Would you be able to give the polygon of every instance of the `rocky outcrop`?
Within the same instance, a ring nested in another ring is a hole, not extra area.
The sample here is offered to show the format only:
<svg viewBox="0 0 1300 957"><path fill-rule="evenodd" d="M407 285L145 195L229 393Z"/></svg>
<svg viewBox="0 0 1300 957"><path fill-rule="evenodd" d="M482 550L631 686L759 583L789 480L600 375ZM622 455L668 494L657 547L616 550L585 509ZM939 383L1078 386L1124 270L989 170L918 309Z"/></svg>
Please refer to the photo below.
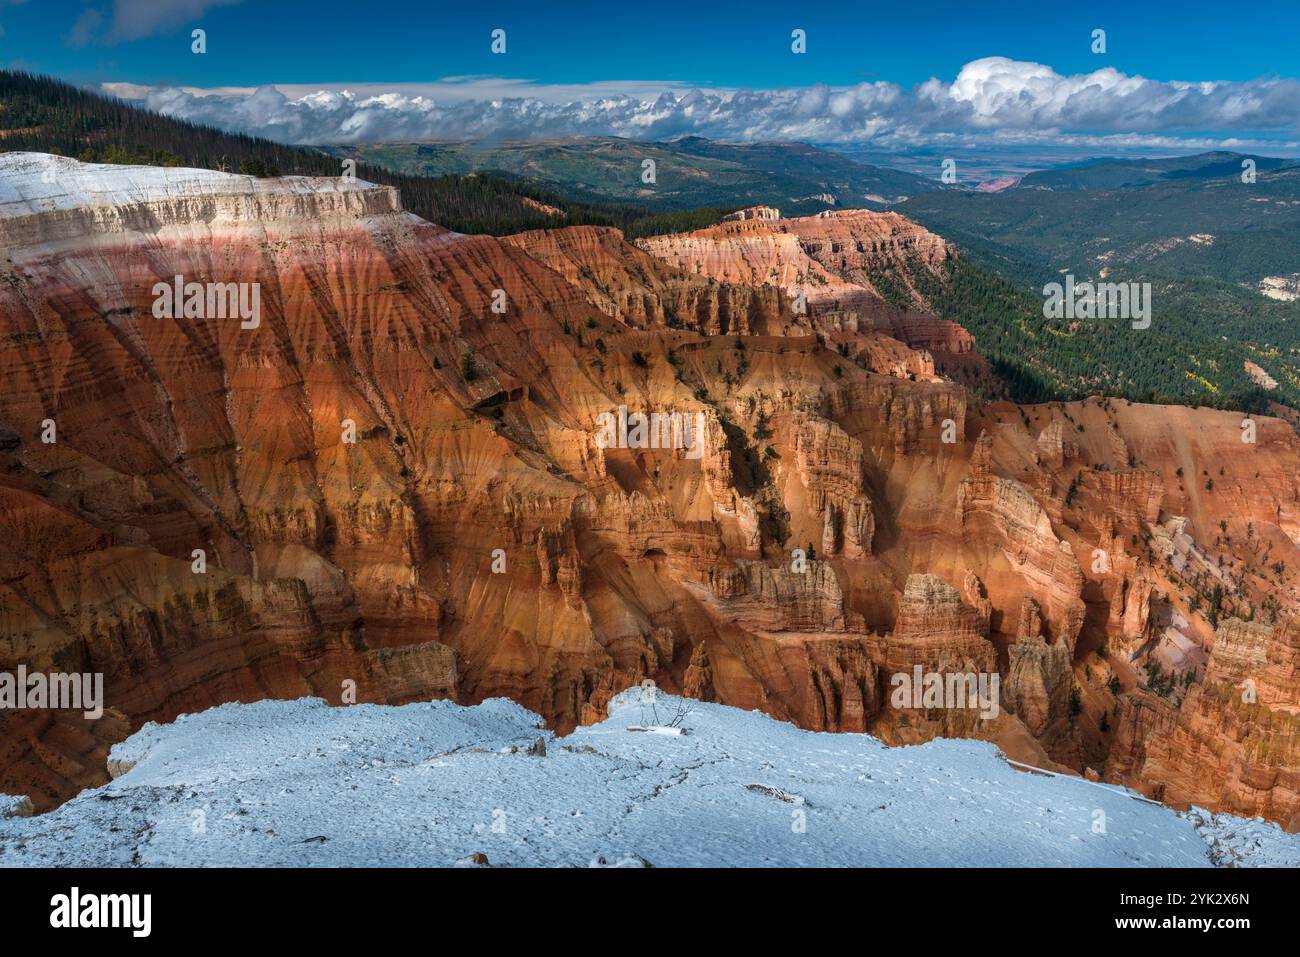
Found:
<svg viewBox="0 0 1300 957"><path fill-rule="evenodd" d="M588 302L613 319L636 328L670 328L689 329L707 335L783 335L791 309L782 292L773 286L724 283L671 265L627 243L617 229L581 226L562 229L535 230L507 237L505 241L519 247L581 289Z"/></svg>
<svg viewBox="0 0 1300 957"><path fill-rule="evenodd" d="M1297 666L1300 662L1300 625L1294 620L1274 628L1230 618L1218 628L1203 683L1193 686L1177 710L1148 693L1125 701L1119 749L1113 750L1107 772L1179 805L1220 806L1244 815L1263 815L1293 827L1300 826L1300 715L1297 711Z"/></svg>
<svg viewBox="0 0 1300 957"><path fill-rule="evenodd" d="M953 248L943 239L897 213L862 210L828 210L810 217L789 221L809 257L849 281L867 288L884 297L881 274L889 274L890 283L903 285L918 303L925 302L910 281L913 270L936 271L955 256Z"/></svg>
<svg viewBox="0 0 1300 957"><path fill-rule="evenodd" d="M1078 454L1077 446L1071 442L1067 442L1064 435L1064 423L1062 419L1053 418L1047 427L1040 432L1037 438L1038 461L1052 471L1061 470L1066 460Z"/></svg>
<svg viewBox="0 0 1300 957"><path fill-rule="evenodd" d="M739 210L724 216L722 221L764 220L773 221L781 219L780 210L773 207L759 205Z"/></svg>
<svg viewBox="0 0 1300 957"><path fill-rule="evenodd" d="M1230 618L1217 629L1210 659L1205 674L1205 683L1244 689L1246 678L1255 684L1255 693L1258 698L1260 680L1269 662L1269 652L1274 629L1267 625ZM1286 693L1285 683L1281 688L1274 682L1269 682L1265 694L1272 697L1278 692Z"/></svg>
<svg viewBox="0 0 1300 957"><path fill-rule="evenodd" d="M872 376L834 387L826 391L822 413L837 422L874 454L882 458L903 454L936 452L942 449L944 429L949 429L957 436L965 436L968 395L965 390L948 383L919 383L897 384L897 380L881 376Z"/></svg>
<svg viewBox="0 0 1300 957"><path fill-rule="evenodd" d="M1085 505L1091 505L1096 515L1105 516L1111 527L1132 530L1142 529L1158 520L1164 496L1164 484L1160 474L1147 470L1134 470L1108 471L1089 471L1082 476L1079 493Z"/></svg>
<svg viewBox="0 0 1300 957"><path fill-rule="evenodd" d="M987 640L989 623L979 610L966 605L957 589L936 576L928 574L909 575L899 603L897 620L893 632L886 640L886 665L892 672L909 672L917 663L931 669L994 671L994 648Z"/></svg>
<svg viewBox="0 0 1300 957"><path fill-rule="evenodd" d="M684 675L682 693L687 697L703 701L716 701L716 693L713 683L712 667L709 661L706 643L701 642L693 648L690 662Z"/></svg>
<svg viewBox="0 0 1300 957"><path fill-rule="evenodd" d="M1026 595L1021 611L1015 643L1010 646L1008 675L1002 689L1004 705L1022 720L1031 733L1041 738L1067 718L1072 684L1071 651L1064 641L1050 643L1043 637L1041 612L1035 600Z"/></svg>
<svg viewBox="0 0 1300 957"><path fill-rule="evenodd" d="M976 639L984 639L988 624L977 611L964 604L958 590L936 576L928 574L914 574L909 576L899 603L899 612L894 632L894 639L916 644L937 641L966 644Z"/></svg>
<svg viewBox="0 0 1300 957"><path fill-rule="evenodd" d="M976 441L967 476L962 481L957 498L957 517L964 527L989 530L1011 568L1031 589L1045 612L1045 622L1051 638L1061 640L1071 655L1083 624L1084 604L1081 597L1083 576L1068 544L1056 536L1049 517L1027 487L1014 480L997 476L992 469L993 439L987 431Z"/></svg>
<svg viewBox="0 0 1300 957"><path fill-rule="evenodd" d="M864 490L863 450L861 444L833 422L804 414L798 414L793 424L797 471L812 510L822 517L823 529L819 553L828 557L842 554L847 558L861 558L870 551L874 525L871 503Z"/></svg>
<svg viewBox="0 0 1300 957"><path fill-rule="evenodd" d="M872 718L883 708L878 665L862 642L849 639L809 638L799 644L799 657L806 662L807 676L803 699L806 703L803 708L826 730L841 732L862 732L870 729Z"/></svg>
<svg viewBox="0 0 1300 957"><path fill-rule="evenodd" d="M745 561L732 568L715 568L710 571L709 586L715 598L723 602L732 613L735 621L750 630L770 632L844 632L850 623L844 607L843 595L833 568L827 562L807 561L804 571L796 571L788 564L770 566L764 563Z"/></svg>
<svg viewBox="0 0 1300 957"><path fill-rule="evenodd" d="M1300 825L1296 810L1300 792L1300 774L1296 773L1298 721L1294 712L1277 711L1243 701L1241 690L1217 685L1195 686L1178 708L1147 694L1124 700L1115 744L1106 768L1108 778L1126 782L1174 806L1213 805L1246 816L1261 815L1292 828Z"/></svg>
<svg viewBox="0 0 1300 957"><path fill-rule="evenodd" d="M834 336L855 356L861 355L874 371L901 377L934 377L934 354L944 354L949 365L970 366L978 373L986 373L984 360L975 353L973 337L958 325L934 317L917 286L918 276L936 277L956 255L952 247L939 237L899 215L861 210L831 210L812 216L781 220L777 210L758 207L731 216L717 227L638 240L638 245L657 259L684 273L723 283L781 290L787 299L784 330L788 334L806 334L812 328ZM898 296L907 295L911 308L899 308Z"/></svg>

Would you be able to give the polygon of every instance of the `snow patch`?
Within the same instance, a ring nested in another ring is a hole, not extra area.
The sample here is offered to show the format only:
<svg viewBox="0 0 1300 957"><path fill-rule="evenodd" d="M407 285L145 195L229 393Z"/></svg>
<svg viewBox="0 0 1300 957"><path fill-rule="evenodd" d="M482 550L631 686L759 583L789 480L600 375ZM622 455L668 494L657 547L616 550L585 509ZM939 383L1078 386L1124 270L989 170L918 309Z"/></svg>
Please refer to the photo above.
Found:
<svg viewBox="0 0 1300 957"><path fill-rule="evenodd" d="M111 751L121 776L41 816L0 819L0 865L139 865L658 866L717 865L763 866L1209 866L1213 864L1293 866L1300 858L1300 838L1269 824L1201 812L1186 815L1080 779L1027 774L1012 768L991 743L939 739L920 746L892 748L867 735L807 732L759 713L691 700L682 735L631 733L644 705L638 688L613 699L607 720L559 739L543 729L539 716L501 698L469 708L443 701L404 705L331 707L319 699L230 704L145 727Z"/></svg>
<svg viewBox="0 0 1300 957"><path fill-rule="evenodd" d="M31 152L0 153L0 218L20 217L58 210L108 206L121 206L226 194L317 194L323 192L357 192L381 188L365 181L340 177L312 177L294 176L263 178L202 169L85 163L67 157Z"/></svg>

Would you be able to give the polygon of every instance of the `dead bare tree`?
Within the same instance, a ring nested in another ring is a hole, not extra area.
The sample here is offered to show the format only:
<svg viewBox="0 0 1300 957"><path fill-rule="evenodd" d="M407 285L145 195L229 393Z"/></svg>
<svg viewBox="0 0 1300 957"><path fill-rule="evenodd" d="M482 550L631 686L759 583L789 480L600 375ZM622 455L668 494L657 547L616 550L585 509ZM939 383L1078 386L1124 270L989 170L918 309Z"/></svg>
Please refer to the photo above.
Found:
<svg viewBox="0 0 1300 957"><path fill-rule="evenodd" d="M669 700L663 701L666 709L662 718L659 709L661 692L653 682L648 679L642 683L640 700L642 723L657 727L680 728L691 712L689 699L678 696L672 698L672 710L668 711ZM648 706L651 722L646 722Z"/></svg>

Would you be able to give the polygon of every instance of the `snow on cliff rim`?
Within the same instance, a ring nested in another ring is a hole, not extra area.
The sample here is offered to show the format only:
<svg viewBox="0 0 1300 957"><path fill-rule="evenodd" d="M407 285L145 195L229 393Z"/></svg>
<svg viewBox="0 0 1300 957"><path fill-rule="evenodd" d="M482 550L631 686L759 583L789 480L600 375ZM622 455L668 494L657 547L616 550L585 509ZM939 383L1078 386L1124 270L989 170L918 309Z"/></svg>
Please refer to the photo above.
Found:
<svg viewBox="0 0 1300 957"><path fill-rule="evenodd" d="M139 204L205 195L254 194L310 194L326 192L355 192L384 188L357 178L292 176L267 178L195 168L85 163L68 157L32 152L0 153L0 218L24 216L62 209Z"/></svg>
<svg viewBox="0 0 1300 957"><path fill-rule="evenodd" d="M1107 866L1208 866L1213 863L1300 865L1300 839L1271 825L1205 814L1184 815L1078 779L1045 777L1014 771L991 744L943 739L915 747L889 748L867 735L807 732L755 712L690 701L685 736L638 732L675 712L676 700L660 701L657 718L633 690L614 699L608 720L559 739L542 729L538 716L503 698L466 708L443 700L402 706L329 707L319 699L228 704L163 725L149 724L111 752L118 778L40 817L0 819L0 865L372 865L451 866L469 864L481 853L494 865L606 865Z"/></svg>

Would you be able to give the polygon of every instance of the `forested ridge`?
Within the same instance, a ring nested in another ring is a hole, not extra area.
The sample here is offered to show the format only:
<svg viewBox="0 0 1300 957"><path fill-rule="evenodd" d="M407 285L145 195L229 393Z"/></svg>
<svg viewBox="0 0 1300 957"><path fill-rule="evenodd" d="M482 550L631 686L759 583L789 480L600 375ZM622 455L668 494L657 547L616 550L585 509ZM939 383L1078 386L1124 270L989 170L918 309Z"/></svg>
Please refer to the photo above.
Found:
<svg viewBox="0 0 1300 957"><path fill-rule="evenodd" d="M30 151L69 156L85 162L193 167L263 176L293 175L336 176L343 172L342 159L319 150L290 146L172 118L50 78L0 69L0 144L6 151ZM427 220L460 232L503 235L528 229L583 224L617 227L631 237L705 226L719 221L728 209L701 209L666 214L619 203L579 203L568 201L524 181L488 174L452 175L433 177L407 175L359 162L355 174L362 180L399 188L405 209Z"/></svg>
<svg viewBox="0 0 1300 957"><path fill-rule="evenodd" d="M1043 313L1043 298L971 258L959 258L941 281L921 269L912 278L940 316L965 326L1008 387L1008 397L1019 402L1038 402L1103 395L1150 403L1172 404L1267 412L1269 401L1296 402L1295 382L1284 379L1275 392L1266 392L1245 373L1244 361L1267 361L1262 352L1277 355L1278 346L1264 348L1224 336L1223 323L1198 323L1195 300L1213 294L1213 282L1199 292L1167 279L1138 277L1152 282L1153 309L1150 328L1136 329L1125 319L1047 319ZM1287 343L1295 343L1290 328L1284 330ZM1251 324L1249 316L1239 316L1242 326Z"/></svg>

